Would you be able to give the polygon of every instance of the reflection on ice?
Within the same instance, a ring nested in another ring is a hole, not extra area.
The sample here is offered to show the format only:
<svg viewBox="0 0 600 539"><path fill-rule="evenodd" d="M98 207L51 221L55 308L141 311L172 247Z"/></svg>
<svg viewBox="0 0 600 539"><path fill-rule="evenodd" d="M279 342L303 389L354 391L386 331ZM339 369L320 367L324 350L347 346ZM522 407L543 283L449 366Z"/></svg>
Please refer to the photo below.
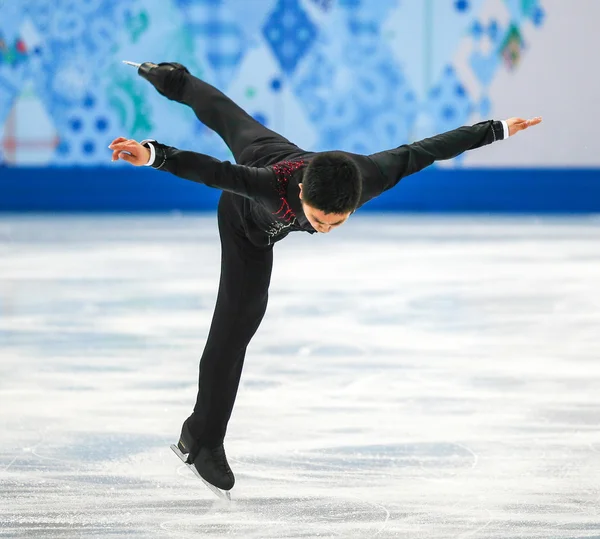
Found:
<svg viewBox="0 0 600 539"><path fill-rule="evenodd" d="M323 237L293 236L277 246L269 312L250 349L226 446L237 480L230 506L213 497L169 450L194 400L198 361L211 316L219 270L216 228L213 217L106 217L2 217L0 225L0 534L12 537L233 537L254 538L347 537L598 538L600 517L600 335L600 223L595 220L561 220L360 216L332 234Z"/></svg>

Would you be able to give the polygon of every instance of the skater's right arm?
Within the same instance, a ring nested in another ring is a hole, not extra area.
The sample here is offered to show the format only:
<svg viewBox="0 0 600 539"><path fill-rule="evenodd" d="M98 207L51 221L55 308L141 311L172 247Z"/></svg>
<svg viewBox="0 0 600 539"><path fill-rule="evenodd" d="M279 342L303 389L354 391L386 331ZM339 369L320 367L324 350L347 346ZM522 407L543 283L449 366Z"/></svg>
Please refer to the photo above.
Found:
<svg viewBox="0 0 600 539"><path fill-rule="evenodd" d="M272 171L266 168L250 167L233 164L227 161L220 161L207 155L189 151L184 151L152 141L141 144L133 140L119 138L114 140L109 147L113 152L112 161L121 159L137 166L151 166L156 169L172 173L178 177L237 194L253 199L258 199L272 192L275 179Z"/></svg>

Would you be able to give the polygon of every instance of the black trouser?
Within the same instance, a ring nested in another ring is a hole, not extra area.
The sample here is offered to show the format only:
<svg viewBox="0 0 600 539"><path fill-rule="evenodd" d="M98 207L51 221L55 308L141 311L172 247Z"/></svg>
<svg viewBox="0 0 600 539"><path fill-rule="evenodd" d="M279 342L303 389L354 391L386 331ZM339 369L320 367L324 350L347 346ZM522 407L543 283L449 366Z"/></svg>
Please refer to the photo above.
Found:
<svg viewBox="0 0 600 539"><path fill-rule="evenodd" d="M261 248L252 244L244 234L238 194L222 193L218 208L218 223L222 249L221 272L217 301L208 337L200 363L198 396L193 415L188 422L193 435L204 445L215 446L223 441L238 389L247 346L258 328L266 311L273 257L272 246ZM283 137L261 125L216 88L188 74L182 102L192 108L201 122L218 133L228 146L239 164L265 166L303 151Z"/></svg>

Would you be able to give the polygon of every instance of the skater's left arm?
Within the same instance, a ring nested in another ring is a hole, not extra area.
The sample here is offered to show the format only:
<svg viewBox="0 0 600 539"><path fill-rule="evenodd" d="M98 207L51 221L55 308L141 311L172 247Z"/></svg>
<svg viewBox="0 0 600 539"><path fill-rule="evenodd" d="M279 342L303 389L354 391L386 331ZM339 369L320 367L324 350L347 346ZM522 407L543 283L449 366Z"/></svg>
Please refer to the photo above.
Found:
<svg viewBox="0 0 600 539"><path fill-rule="evenodd" d="M498 121L488 121L469 126L462 127L445 133L394 149L374 154L369 156L377 165L384 178L383 191L392 188L403 178L427 167L437 161L451 159L467 151L481 147L514 135L519 132L536 125L542 121L541 116L532 119L512 118L502 122Z"/></svg>
<svg viewBox="0 0 600 539"><path fill-rule="evenodd" d="M151 166L156 169L171 173L181 178L199 183L222 190L232 192L253 199L261 198L265 192L271 192L274 179L272 171L266 168L250 167L233 164L227 161L220 161L210 156L195 152L181 150L152 141L144 141L140 143L122 137L114 140L109 147L113 151L112 160L116 161L121 159L137 166Z"/></svg>

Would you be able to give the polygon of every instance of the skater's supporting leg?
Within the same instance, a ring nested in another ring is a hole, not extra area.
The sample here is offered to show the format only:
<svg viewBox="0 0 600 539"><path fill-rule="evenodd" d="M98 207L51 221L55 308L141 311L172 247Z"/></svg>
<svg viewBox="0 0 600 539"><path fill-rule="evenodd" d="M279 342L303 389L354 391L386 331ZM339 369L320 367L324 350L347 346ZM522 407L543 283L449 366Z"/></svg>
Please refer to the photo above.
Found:
<svg viewBox="0 0 600 539"><path fill-rule="evenodd" d="M266 311L273 256L271 248L256 248L232 224L231 212L237 212L233 205L234 196L224 192L219 203L219 225L222 247L221 277L216 305L208 338L200 364L198 397L189 426L201 444L212 447L222 444L235 400L247 346L258 328Z"/></svg>

